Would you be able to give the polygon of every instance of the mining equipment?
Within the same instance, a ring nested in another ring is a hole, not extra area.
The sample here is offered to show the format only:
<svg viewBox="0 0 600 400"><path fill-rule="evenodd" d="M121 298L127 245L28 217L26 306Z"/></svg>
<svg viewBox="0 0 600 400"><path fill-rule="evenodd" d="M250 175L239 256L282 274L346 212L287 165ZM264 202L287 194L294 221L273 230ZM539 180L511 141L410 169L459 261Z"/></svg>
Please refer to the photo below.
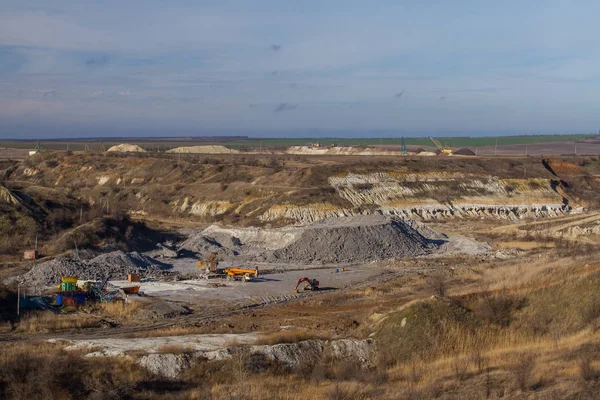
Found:
<svg viewBox="0 0 600 400"><path fill-rule="evenodd" d="M228 280L241 280L245 282L250 281L259 277L259 273L258 268L254 270L253 269L249 269L233 267L234 268L228 268L223 270L224 274L226 274Z"/></svg>
<svg viewBox="0 0 600 400"><path fill-rule="evenodd" d="M307 277L304 277L299 279L296 285L295 290L299 294L301 290L308 291L314 291L319 289L319 281L315 279L311 279Z"/></svg>
<svg viewBox="0 0 600 400"><path fill-rule="evenodd" d="M216 273L219 262L219 257L218 253L214 252L213 252L204 260L202 260L198 261L197 265L199 270L203 271Z"/></svg>
<svg viewBox="0 0 600 400"><path fill-rule="evenodd" d="M440 152L439 155L450 155L454 153L454 149L444 146L436 139L432 137L429 137L429 138Z"/></svg>

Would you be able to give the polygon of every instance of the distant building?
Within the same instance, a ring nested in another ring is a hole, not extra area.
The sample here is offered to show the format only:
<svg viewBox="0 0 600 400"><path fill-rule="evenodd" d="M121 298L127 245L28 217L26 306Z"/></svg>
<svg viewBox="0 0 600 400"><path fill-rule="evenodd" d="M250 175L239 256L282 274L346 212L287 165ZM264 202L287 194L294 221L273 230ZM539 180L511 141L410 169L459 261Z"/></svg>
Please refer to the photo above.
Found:
<svg viewBox="0 0 600 400"><path fill-rule="evenodd" d="M26 250L25 249L23 258L26 260L34 260L38 259L39 255L37 250Z"/></svg>

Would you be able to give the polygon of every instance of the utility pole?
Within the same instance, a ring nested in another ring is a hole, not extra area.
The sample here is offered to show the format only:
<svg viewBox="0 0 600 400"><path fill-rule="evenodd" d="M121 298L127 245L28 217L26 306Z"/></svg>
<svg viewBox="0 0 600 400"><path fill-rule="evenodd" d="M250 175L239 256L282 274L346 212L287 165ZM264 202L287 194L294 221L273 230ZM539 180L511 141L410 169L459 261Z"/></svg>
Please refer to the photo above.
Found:
<svg viewBox="0 0 600 400"><path fill-rule="evenodd" d="M495 156L496 156L498 155L497 150L498 143L498 139L496 137L495 144Z"/></svg>
<svg viewBox="0 0 600 400"><path fill-rule="evenodd" d="M17 306L17 316L21 315L20 314L20 283L17 284L18 289Z"/></svg>

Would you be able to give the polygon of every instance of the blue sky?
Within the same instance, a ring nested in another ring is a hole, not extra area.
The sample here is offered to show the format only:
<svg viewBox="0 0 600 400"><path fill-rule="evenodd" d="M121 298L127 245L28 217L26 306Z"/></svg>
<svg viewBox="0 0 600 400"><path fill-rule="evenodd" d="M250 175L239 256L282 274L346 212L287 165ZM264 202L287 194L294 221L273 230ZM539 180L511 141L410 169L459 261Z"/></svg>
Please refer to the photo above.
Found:
<svg viewBox="0 0 600 400"><path fill-rule="evenodd" d="M597 132L600 126L600 43L597 24L600 2L590 1L382 1L372 2L344 0L288 2L280 1L165 1L3 0L0 4L0 138L91 136L156 135L163 136L233 134L260 136L371 136L474 135Z"/></svg>

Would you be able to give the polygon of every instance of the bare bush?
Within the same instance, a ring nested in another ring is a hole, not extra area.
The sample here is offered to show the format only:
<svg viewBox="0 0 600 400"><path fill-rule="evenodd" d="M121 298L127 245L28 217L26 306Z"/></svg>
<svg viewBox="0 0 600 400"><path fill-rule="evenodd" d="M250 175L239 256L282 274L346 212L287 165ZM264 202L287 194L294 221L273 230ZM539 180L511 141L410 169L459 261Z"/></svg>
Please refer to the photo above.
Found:
<svg viewBox="0 0 600 400"><path fill-rule="evenodd" d="M336 384L335 388L327 394L327 400L357 400L366 399L367 396L360 387L356 386L343 386Z"/></svg>
<svg viewBox="0 0 600 400"><path fill-rule="evenodd" d="M452 365L456 379L460 382L465 381L469 375L468 372L468 359L461 357L457 355L454 359Z"/></svg>
<svg viewBox="0 0 600 400"><path fill-rule="evenodd" d="M593 367L592 363L593 357L588 353L584 353L580 358L578 368L579 366L579 374L582 380L586 382L594 381L600 379L600 373Z"/></svg>
<svg viewBox="0 0 600 400"><path fill-rule="evenodd" d="M483 371L483 370L487 364L487 360L483 354L481 349L482 348L478 347L472 352L471 357L471 361L473 362L474 366L477 370L479 372Z"/></svg>
<svg viewBox="0 0 600 400"><path fill-rule="evenodd" d="M421 361L416 359L413 359L410 364L409 377L410 381L414 384L416 384L420 382L423 378L424 372Z"/></svg>
<svg viewBox="0 0 600 400"><path fill-rule="evenodd" d="M512 373L514 377L516 385L520 390L524 392L530 389L532 385L532 381L536 362L535 355L528 353L523 353L518 356L516 362L511 367Z"/></svg>
<svg viewBox="0 0 600 400"><path fill-rule="evenodd" d="M592 293L589 297L582 311L582 315L584 323L589 326L593 333L594 333L599 329L600 325L600 296L596 293Z"/></svg>
<svg viewBox="0 0 600 400"><path fill-rule="evenodd" d="M432 289L437 296L441 297L445 297L446 295L449 282L449 277L448 273L442 270L439 270L434 272L427 276L425 281L428 286Z"/></svg>

